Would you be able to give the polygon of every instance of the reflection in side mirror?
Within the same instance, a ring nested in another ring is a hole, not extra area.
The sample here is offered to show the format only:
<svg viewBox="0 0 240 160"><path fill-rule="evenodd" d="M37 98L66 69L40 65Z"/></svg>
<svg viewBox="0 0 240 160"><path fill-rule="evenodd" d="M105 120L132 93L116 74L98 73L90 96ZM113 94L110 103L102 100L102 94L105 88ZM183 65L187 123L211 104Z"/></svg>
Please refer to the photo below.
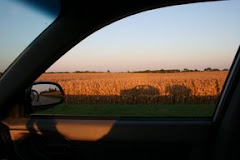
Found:
<svg viewBox="0 0 240 160"><path fill-rule="evenodd" d="M45 82L40 82L32 85L30 97L31 97L31 105L34 106L42 106L58 104L62 102L63 102L64 94L61 87L58 84Z"/></svg>

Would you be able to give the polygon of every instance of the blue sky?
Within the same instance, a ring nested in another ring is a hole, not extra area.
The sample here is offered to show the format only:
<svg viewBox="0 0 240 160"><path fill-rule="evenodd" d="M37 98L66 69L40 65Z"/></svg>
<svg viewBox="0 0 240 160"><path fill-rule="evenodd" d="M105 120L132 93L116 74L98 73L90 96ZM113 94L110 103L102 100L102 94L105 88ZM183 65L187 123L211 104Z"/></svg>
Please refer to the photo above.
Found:
<svg viewBox="0 0 240 160"><path fill-rule="evenodd" d="M41 3L34 0L31 1L31 5L26 5L26 2L30 0L0 0L0 72L3 72L26 47L46 28L53 22L58 13L58 9L51 7L54 11L50 13L39 9L34 6L35 3ZM56 3L56 0L51 0L52 3ZM49 0L49 4L51 4L50 2ZM41 2L44 3L44 1Z"/></svg>
<svg viewBox="0 0 240 160"><path fill-rule="evenodd" d="M240 0L234 0L232 1L212 2L191 4L164 8L149 11L128 17L109 25L94 33L81 42L73 48L60 59L51 67L46 71L82 71L86 70L93 71L104 71L108 70L115 71L131 71L151 69L181 69L185 68L194 69L203 69L207 67L218 68L229 68L240 43L240 23L239 19L240 15ZM29 17L25 25L35 25L31 29L26 31L13 41L10 48L10 43L3 42L5 47L0 47L0 71L22 51L53 19L40 14L36 23L32 23L33 18ZM4 33L7 39L12 32L9 30ZM0 20L4 19L1 15L2 9L0 4ZM0 39L1 45L4 40L1 35ZM18 13L20 17L27 13ZM24 38L26 33L30 38ZM1 66L4 60L5 66ZM2 53L9 53L4 55Z"/></svg>

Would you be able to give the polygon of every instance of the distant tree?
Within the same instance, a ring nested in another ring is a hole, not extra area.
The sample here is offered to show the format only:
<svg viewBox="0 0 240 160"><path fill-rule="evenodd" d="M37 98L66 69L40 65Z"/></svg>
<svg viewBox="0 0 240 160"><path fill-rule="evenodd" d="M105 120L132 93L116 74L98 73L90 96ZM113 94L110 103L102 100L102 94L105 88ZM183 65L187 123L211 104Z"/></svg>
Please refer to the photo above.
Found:
<svg viewBox="0 0 240 160"><path fill-rule="evenodd" d="M189 72L190 70L186 68L185 69L184 67L183 72Z"/></svg>
<svg viewBox="0 0 240 160"><path fill-rule="evenodd" d="M205 71L209 71L213 70L209 67L208 67L203 70Z"/></svg>
<svg viewBox="0 0 240 160"><path fill-rule="evenodd" d="M100 73L102 72L90 71L76 71L74 72L72 73Z"/></svg>
<svg viewBox="0 0 240 160"><path fill-rule="evenodd" d="M185 68L181 71L184 72L198 72L200 70L194 69L195 70Z"/></svg>
<svg viewBox="0 0 240 160"><path fill-rule="evenodd" d="M224 69L222 70L224 71L228 71L230 70L226 68Z"/></svg>
<svg viewBox="0 0 240 160"><path fill-rule="evenodd" d="M217 68L215 68L210 71L221 71Z"/></svg>
<svg viewBox="0 0 240 160"><path fill-rule="evenodd" d="M107 73L110 73L110 70L107 70Z"/></svg>
<svg viewBox="0 0 240 160"><path fill-rule="evenodd" d="M150 70L136 71L131 72L133 73L175 73L182 72L178 69L174 69L166 70L163 69L159 70Z"/></svg>

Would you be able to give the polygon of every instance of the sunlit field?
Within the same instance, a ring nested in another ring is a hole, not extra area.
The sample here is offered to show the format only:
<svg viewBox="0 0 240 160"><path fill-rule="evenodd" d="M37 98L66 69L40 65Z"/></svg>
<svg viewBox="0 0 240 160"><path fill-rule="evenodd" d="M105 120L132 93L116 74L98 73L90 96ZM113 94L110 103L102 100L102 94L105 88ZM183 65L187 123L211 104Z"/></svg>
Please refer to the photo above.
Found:
<svg viewBox="0 0 240 160"><path fill-rule="evenodd" d="M50 73L44 74L36 81L50 81L59 83L62 86L65 93L65 103L40 113L72 115L82 115L86 116L90 115L103 116L161 116L165 117L172 116L211 116L213 113L215 104L216 104L221 92L228 72L226 71L211 71L209 72L192 72L170 73L66 73L62 74L58 73Z"/></svg>

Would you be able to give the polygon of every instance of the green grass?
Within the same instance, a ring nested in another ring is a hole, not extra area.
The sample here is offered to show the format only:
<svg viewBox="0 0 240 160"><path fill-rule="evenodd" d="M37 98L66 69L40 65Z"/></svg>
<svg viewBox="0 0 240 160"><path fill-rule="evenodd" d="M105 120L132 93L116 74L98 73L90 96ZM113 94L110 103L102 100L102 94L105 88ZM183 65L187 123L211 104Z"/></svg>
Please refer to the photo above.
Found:
<svg viewBox="0 0 240 160"><path fill-rule="evenodd" d="M208 117L212 116L215 108L215 104L160 104L148 105L144 104L130 105L126 104L122 105L118 104L68 104L64 103L43 111L38 112L32 115L56 115L79 116L99 116L108 117L106 116L113 117Z"/></svg>

